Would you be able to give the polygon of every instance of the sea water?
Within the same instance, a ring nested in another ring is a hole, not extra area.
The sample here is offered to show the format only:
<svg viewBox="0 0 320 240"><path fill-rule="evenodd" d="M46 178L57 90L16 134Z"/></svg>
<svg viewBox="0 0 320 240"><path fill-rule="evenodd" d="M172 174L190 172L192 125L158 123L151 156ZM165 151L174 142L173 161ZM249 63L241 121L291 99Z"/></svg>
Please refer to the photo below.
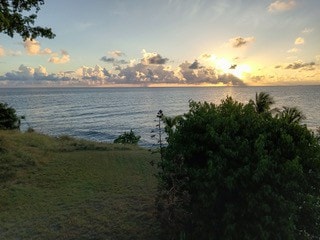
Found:
<svg viewBox="0 0 320 240"><path fill-rule="evenodd" d="M189 100L212 102L218 104L228 96L246 104L250 99L254 99L256 92L268 92L276 102L275 107L287 106L292 107L297 107L308 117L303 123L313 130L320 126L320 86L285 86L283 87L232 87L156 88L10 88L0 88L0 102L6 102L17 111L17 114L25 116L26 120L22 122L21 129L26 130L29 126L38 132L54 136L66 135L95 141L112 142L117 136L132 129L136 134L141 136L140 146L150 146L156 142L151 137L151 132L156 126L156 114L160 109L168 116L174 116L182 114L188 111Z"/></svg>

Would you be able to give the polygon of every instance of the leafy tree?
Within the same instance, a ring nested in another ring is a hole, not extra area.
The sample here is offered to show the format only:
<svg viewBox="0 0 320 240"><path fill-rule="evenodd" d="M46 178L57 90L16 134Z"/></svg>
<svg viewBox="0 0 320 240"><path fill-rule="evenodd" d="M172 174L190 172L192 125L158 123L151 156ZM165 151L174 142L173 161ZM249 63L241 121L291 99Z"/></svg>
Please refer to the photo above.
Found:
<svg viewBox="0 0 320 240"><path fill-rule="evenodd" d="M315 239L320 237L320 146L318 140L306 126L298 124L294 121L290 123L283 118L261 113L252 103L242 104L229 97L218 104L190 102L190 111L178 120L173 131L168 131L168 145L165 150L163 160L160 164L158 179L159 187L157 199L158 215L166 239Z"/></svg>
<svg viewBox="0 0 320 240"><path fill-rule="evenodd" d="M137 144L141 137L142 136L136 136L132 130L131 128L130 132L125 132L118 137L118 138L114 140L114 143L129 144Z"/></svg>
<svg viewBox="0 0 320 240"><path fill-rule="evenodd" d="M253 104L257 113L265 113L269 111L272 104L273 105L275 103L273 97L272 99L271 95L265 92L260 92L259 94L257 93L256 92L255 101L251 100L250 101L251 104Z"/></svg>
<svg viewBox="0 0 320 240"><path fill-rule="evenodd" d="M306 119L305 115L299 110L295 107L286 107L284 106L282 111L277 115L280 119L281 118L289 123L301 123L302 120Z"/></svg>
<svg viewBox="0 0 320 240"><path fill-rule="evenodd" d="M13 37L16 32L19 35L25 40L29 38L33 39L39 36L44 37L51 39L55 37L51 29L46 27L34 26L38 11L40 10L40 6L44 4L44 0L0 0L0 31L9 36ZM32 12L29 16L26 12Z"/></svg>
<svg viewBox="0 0 320 240"><path fill-rule="evenodd" d="M14 108L9 107L7 103L1 103L0 101L0 129L4 130L15 129L19 129L20 127L20 121L25 117L18 117Z"/></svg>

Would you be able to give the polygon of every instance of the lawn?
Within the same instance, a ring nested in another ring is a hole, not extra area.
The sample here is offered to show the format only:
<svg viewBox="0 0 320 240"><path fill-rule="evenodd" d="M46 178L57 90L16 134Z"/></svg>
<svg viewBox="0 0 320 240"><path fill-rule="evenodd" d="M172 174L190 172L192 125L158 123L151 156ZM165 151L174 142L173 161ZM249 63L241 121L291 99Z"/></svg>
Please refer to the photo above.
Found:
<svg viewBox="0 0 320 240"><path fill-rule="evenodd" d="M151 166L150 161L157 161L159 157L144 149L134 146L99 143L73 139L68 137L53 138L36 133L24 133L0 130L0 239L154 239L158 239L158 226L154 214L154 198L156 190L155 168Z"/></svg>

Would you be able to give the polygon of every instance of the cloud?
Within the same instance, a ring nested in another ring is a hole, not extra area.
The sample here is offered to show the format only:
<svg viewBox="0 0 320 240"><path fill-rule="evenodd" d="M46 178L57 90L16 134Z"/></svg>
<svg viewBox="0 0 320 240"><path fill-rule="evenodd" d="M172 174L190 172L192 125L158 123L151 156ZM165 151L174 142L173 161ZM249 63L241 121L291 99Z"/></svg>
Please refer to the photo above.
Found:
<svg viewBox="0 0 320 240"><path fill-rule="evenodd" d="M115 58L111 57L112 58L109 58L105 56L104 56L100 58L101 61L111 63L115 62Z"/></svg>
<svg viewBox="0 0 320 240"><path fill-rule="evenodd" d="M8 80L21 81L25 81L34 79L34 77L35 69L30 67L24 66L26 65L21 64L18 69L19 70L9 72L5 74L6 75L0 77L0 80Z"/></svg>
<svg viewBox="0 0 320 240"><path fill-rule="evenodd" d="M35 78L39 78L48 76L48 74L46 68L40 65L39 67L34 69L34 74L33 74Z"/></svg>
<svg viewBox="0 0 320 240"><path fill-rule="evenodd" d="M55 64L62 64L66 63L70 61L70 56L67 51L63 50L61 50L61 57L57 56L57 54L55 54L47 61Z"/></svg>
<svg viewBox="0 0 320 240"><path fill-rule="evenodd" d="M154 84L178 84L182 85L186 84L188 85L211 84L239 85L245 85L242 81L233 75L229 74L222 73L212 67L207 67L198 65L196 64L200 64L196 61L192 63L186 61L181 64L175 69L173 69L169 66L165 66L160 64L156 65L147 65L142 62L126 67L120 70L119 74L112 76L108 81L119 84L136 84L146 86ZM192 65L195 67L190 67Z"/></svg>
<svg viewBox="0 0 320 240"><path fill-rule="evenodd" d="M202 68L200 65L200 64L196 59L189 67L189 69L198 69Z"/></svg>
<svg viewBox="0 0 320 240"><path fill-rule="evenodd" d="M251 76L250 78L252 82L256 83L263 82L265 80L265 76L263 75L257 75L255 76Z"/></svg>
<svg viewBox="0 0 320 240"><path fill-rule="evenodd" d="M72 84L70 83L79 83L79 80L74 77L74 71L61 72L57 74L49 74L44 66L40 66L35 68L31 67L21 64L18 69L19 70L15 70L8 72L2 76L0 76L0 81L5 82L9 85L20 86L25 86L31 84L45 85L50 84L50 85L54 84L59 85L62 83Z"/></svg>
<svg viewBox="0 0 320 240"><path fill-rule="evenodd" d="M308 34L314 31L314 29L312 28L305 28L305 29L301 31L303 32L301 33Z"/></svg>
<svg viewBox="0 0 320 240"><path fill-rule="evenodd" d="M149 64L165 64L170 59L166 58L163 58L160 54L156 53L149 53L145 50L142 51L143 55L143 60L142 58L141 63L148 65Z"/></svg>
<svg viewBox="0 0 320 240"><path fill-rule="evenodd" d="M236 69L237 65L238 64L232 64L229 69Z"/></svg>
<svg viewBox="0 0 320 240"><path fill-rule="evenodd" d="M110 57L104 56L99 59L102 61L108 63L113 63L115 65L125 64L129 64L129 62L123 59L121 59L119 60L113 57Z"/></svg>
<svg viewBox="0 0 320 240"><path fill-rule="evenodd" d="M134 65L126 67L120 70L119 74L113 77L113 82L120 84L141 84L146 85L156 83L180 83L179 78L175 76L174 71L168 70L165 66L161 65L148 65L141 63L139 63Z"/></svg>
<svg viewBox="0 0 320 240"><path fill-rule="evenodd" d="M109 53L111 56L116 58L117 57L121 57L125 56L125 53L122 52L118 50L113 51L109 52Z"/></svg>
<svg viewBox="0 0 320 240"><path fill-rule="evenodd" d="M201 55L200 58L207 59L211 58L213 56L210 54L205 53Z"/></svg>
<svg viewBox="0 0 320 240"><path fill-rule="evenodd" d="M243 47L244 46L254 41L254 37L249 37L245 38L241 37L234 37L236 38L229 39L229 43L230 43L232 47L237 48Z"/></svg>
<svg viewBox="0 0 320 240"><path fill-rule="evenodd" d="M203 67L199 69L190 69L190 63L186 61L186 62L183 63L179 65L178 77L179 75L180 77L180 81L183 81L188 84L216 84L235 85L237 86L242 85L246 85L240 79L231 74L224 73L218 72L215 68L211 67Z"/></svg>
<svg viewBox="0 0 320 240"><path fill-rule="evenodd" d="M25 49L26 50L28 55L35 55L50 54L52 53L51 49L47 48L46 48L42 50L41 49L40 43L35 40L26 39L23 44Z"/></svg>
<svg viewBox="0 0 320 240"><path fill-rule="evenodd" d="M98 65L93 67L85 66L80 67L74 71L70 71L60 72L56 74L52 74L48 73L45 67L41 66L34 68L23 65L21 65L17 71L11 71L0 77L0 81L8 81L11 83L17 83L18 80L24 84L48 84L53 86L60 85L84 86L117 85L121 85L125 84L141 86L149 86L155 84L167 84L190 85L209 84L213 85L217 84L222 85L245 85L242 80L229 73L226 73L212 66L200 65L197 59L193 62L185 61L175 68L165 64L155 64L152 62L157 62L164 58L159 54L155 53L151 54L144 53L140 62L132 61L128 64L124 66L114 65L113 69L109 70ZM150 64L145 64L156 56L157 61L151 60Z"/></svg>
<svg viewBox="0 0 320 240"><path fill-rule="evenodd" d="M300 49L294 48L290 49L286 52L289 53L296 53L300 51Z"/></svg>
<svg viewBox="0 0 320 240"><path fill-rule="evenodd" d="M21 51L16 51L8 50L4 49L0 44L0 57L9 56L18 56L22 55Z"/></svg>
<svg viewBox="0 0 320 240"><path fill-rule="evenodd" d="M101 84L105 84L106 82L105 83L106 78L110 76L109 72L104 68L98 65L93 66L95 67L91 67L83 66L79 68L75 71L75 74L76 78L83 80L90 80L90 84L95 83L93 82L98 82Z"/></svg>
<svg viewBox="0 0 320 240"><path fill-rule="evenodd" d="M305 41L304 40L302 37L298 37L297 39L296 37L295 44L296 45L300 45L304 44Z"/></svg>
<svg viewBox="0 0 320 240"><path fill-rule="evenodd" d="M309 62L305 63L300 61L298 61L291 64L289 64L284 68L287 69L292 69L294 70L299 69L310 70L314 70L314 66L316 65L315 62Z"/></svg>
<svg viewBox="0 0 320 240"><path fill-rule="evenodd" d="M276 12L280 12L287 11L292 9L296 6L296 2L293 0L283 1L285 0L278 0L272 3L268 6L268 11L272 13Z"/></svg>

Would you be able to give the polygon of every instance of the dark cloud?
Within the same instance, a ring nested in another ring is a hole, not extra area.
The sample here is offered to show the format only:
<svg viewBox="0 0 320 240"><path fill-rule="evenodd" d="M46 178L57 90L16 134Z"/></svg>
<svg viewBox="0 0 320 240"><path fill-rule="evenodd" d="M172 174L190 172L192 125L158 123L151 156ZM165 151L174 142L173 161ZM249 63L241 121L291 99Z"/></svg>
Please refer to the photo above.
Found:
<svg viewBox="0 0 320 240"><path fill-rule="evenodd" d="M239 86L245 86L245 85L242 80L241 80L235 76L231 74L222 74L224 75L220 75L217 80L217 83L222 83L226 85Z"/></svg>
<svg viewBox="0 0 320 240"><path fill-rule="evenodd" d="M300 62L297 62L290 64L285 67L285 69L292 69L294 70L304 68L306 70L313 70L315 65L315 62L310 62L306 63Z"/></svg>
<svg viewBox="0 0 320 240"><path fill-rule="evenodd" d="M114 68L114 70L121 71L122 69L120 65L115 65Z"/></svg>
<svg viewBox="0 0 320 240"><path fill-rule="evenodd" d="M163 83L177 83L179 82L179 78L175 76L173 71L167 71L163 65L147 65L140 63L138 63L138 64L121 69L121 70L117 76L113 79L113 82L117 83L136 84L142 84Z"/></svg>
<svg viewBox="0 0 320 240"><path fill-rule="evenodd" d="M141 63L145 64L149 64L162 65L168 62L169 59L167 58L162 57L160 54L156 53L149 53L144 50L143 53L143 60L142 58Z"/></svg>
<svg viewBox="0 0 320 240"><path fill-rule="evenodd" d="M121 59L119 60L112 57L111 57L104 56L99 59L102 61L108 63L112 63L116 65L123 64L128 64L129 62L125 60Z"/></svg>
<svg viewBox="0 0 320 240"><path fill-rule="evenodd" d="M119 64L129 64L129 62L125 60L118 60L114 63Z"/></svg>
<svg viewBox="0 0 320 240"><path fill-rule="evenodd" d="M151 64L165 64L168 60L168 58L162 58L159 54L157 55L152 57L148 59L148 63Z"/></svg>
<svg viewBox="0 0 320 240"><path fill-rule="evenodd" d="M196 59L189 67L189 69L198 69L202 68L200 65L200 64Z"/></svg>
<svg viewBox="0 0 320 240"><path fill-rule="evenodd" d="M101 61L111 63L115 62L115 58L111 57L112 58L109 58L105 56L104 56L100 58Z"/></svg>
<svg viewBox="0 0 320 240"><path fill-rule="evenodd" d="M201 57L202 58L206 59L211 58L212 55L210 54L204 53L206 54L202 54Z"/></svg>
<svg viewBox="0 0 320 240"><path fill-rule="evenodd" d="M243 47L244 46L248 44L249 43L254 41L254 37L249 37L245 38L241 37L236 37L229 40L229 41L232 47L237 48Z"/></svg>
<svg viewBox="0 0 320 240"><path fill-rule="evenodd" d="M237 65L238 64L232 64L229 69L236 69Z"/></svg>
<svg viewBox="0 0 320 240"><path fill-rule="evenodd" d="M105 77L111 77L112 76L106 68L102 68L104 69L102 70Z"/></svg>
<svg viewBox="0 0 320 240"><path fill-rule="evenodd" d="M262 81L265 80L265 76L261 75L257 75L259 76L251 76L251 78L250 78L252 82L253 82L257 83Z"/></svg>
<svg viewBox="0 0 320 240"><path fill-rule="evenodd" d="M182 75L182 79L188 84L220 84L220 83L228 85L232 85L241 86L245 85L242 81L233 75L231 74L219 74L214 68L210 67L202 67L199 69L191 69L189 68L190 64L191 63L185 62L179 66L180 70L180 74Z"/></svg>

